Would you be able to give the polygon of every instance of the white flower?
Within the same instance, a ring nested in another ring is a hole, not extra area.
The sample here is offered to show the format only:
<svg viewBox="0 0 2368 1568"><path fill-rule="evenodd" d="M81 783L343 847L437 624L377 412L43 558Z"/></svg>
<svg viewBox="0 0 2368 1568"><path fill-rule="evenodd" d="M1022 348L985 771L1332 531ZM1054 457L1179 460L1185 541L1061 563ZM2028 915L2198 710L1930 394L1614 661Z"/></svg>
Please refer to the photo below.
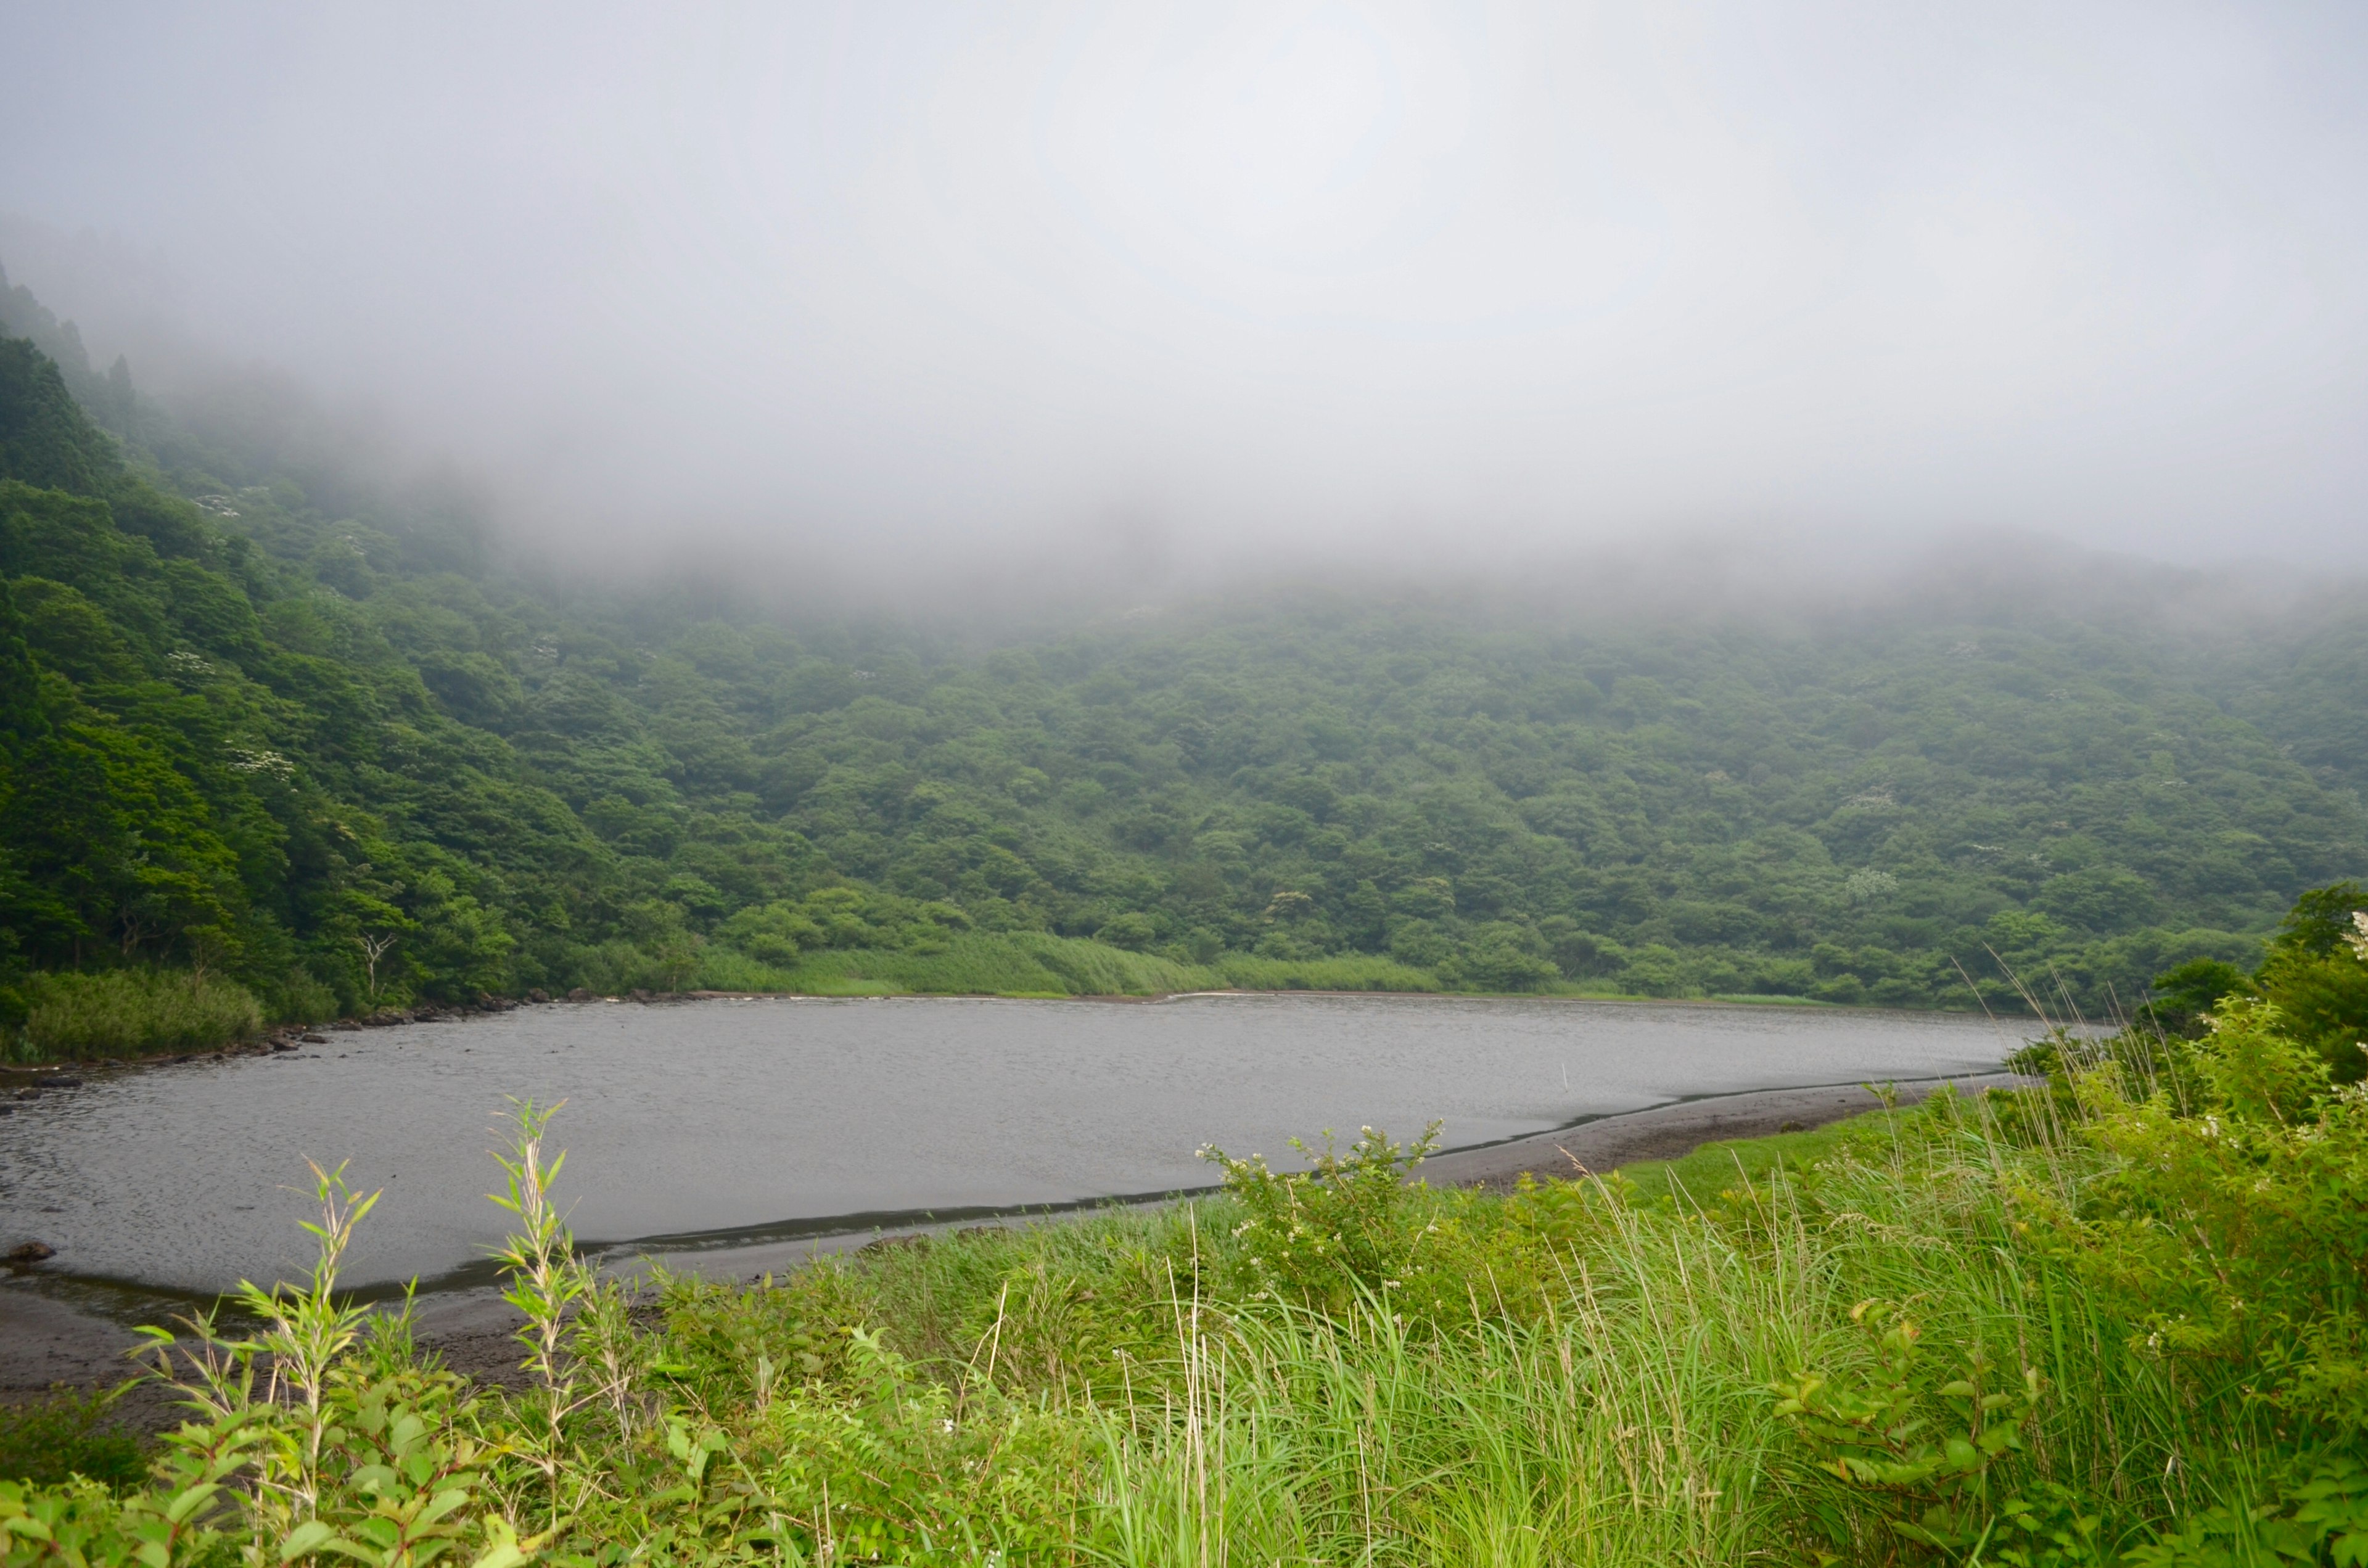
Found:
<svg viewBox="0 0 2368 1568"><path fill-rule="evenodd" d="M229 749L231 759L227 765L234 771L249 773L264 773L284 779L291 778L294 771L292 763L283 756L272 751L233 746Z"/></svg>
<svg viewBox="0 0 2368 1568"><path fill-rule="evenodd" d="M1854 902L1868 902L1889 894L1896 890L1898 881L1892 874L1868 867L1852 872L1845 882L1846 894Z"/></svg>

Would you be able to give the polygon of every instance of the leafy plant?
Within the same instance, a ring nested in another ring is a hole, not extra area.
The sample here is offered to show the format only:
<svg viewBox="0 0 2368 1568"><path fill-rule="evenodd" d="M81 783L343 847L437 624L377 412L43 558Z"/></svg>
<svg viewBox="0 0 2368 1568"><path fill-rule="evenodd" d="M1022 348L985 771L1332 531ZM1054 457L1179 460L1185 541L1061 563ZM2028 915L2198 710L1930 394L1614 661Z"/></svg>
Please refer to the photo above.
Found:
<svg viewBox="0 0 2368 1568"><path fill-rule="evenodd" d="M1978 1346L1963 1351L1952 1375L1935 1371L1921 1354L1922 1330L1899 1303L1869 1299L1853 1305L1849 1315L1871 1338L1873 1366L1839 1374L1801 1371L1773 1385L1776 1415L1789 1423L1816 1456L1818 1466L1852 1488L1893 1500L1884 1522L1901 1537L1937 1551L1958 1553L1978 1549L1998 1525L1987 1482L1993 1466L2023 1448L2023 1432L2035 1417L2046 1386L2035 1367L1993 1390L1997 1369ZM2034 1513L2032 1505L2016 1502L2001 1510L2021 1519Z"/></svg>
<svg viewBox="0 0 2368 1568"><path fill-rule="evenodd" d="M94 1393L61 1387L40 1400L0 1406L0 1477L52 1486L77 1475L113 1487L139 1482L147 1471L143 1447L137 1435L120 1425L113 1408L122 1390Z"/></svg>
<svg viewBox="0 0 2368 1568"><path fill-rule="evenodd" d="M565 1153L546 1154L544 1141L550 1121L561 1106L540 1106L530 1099L514 1101L512 1151L494 1156L507 1178L507 1191L490 1198L519 1224L495 1254L507 1278L503 1298L527 1320L516 1336L529 1353L523 1366L536 1379L535 1461L549 1482L552 1516L560 1510L559 1479L564 1454L564 1423L587 1399L568 1340L568 1314L576 1304L597 1290L593 1272L575 1253L572 1234L551 1192L564 1165Z"/></svg>
<svg viewBox="0 0 2368 1568"><path fill-rule="evenodd" d="M1344 1156L1327 1131L1318 1151L1293 1138L1290 1146L1310 1157L1311 1171L1276 1174L1259 1154L1238 1160L1211 1144L1201 1155L1223 1168L1224 1187L1245 1215L1233 1233L1242 1244L1243 1265L1261 1294L1339 1308L1366 1291L1383 1299L1403 1286L1415 1267L1425 1232L1404 1223L1409 1206L1406 1177L1436 1146L1444 1124L1434 1120L1412 1145L1401 1145L1368 1126Z"/></svg>
<svg viewBox="0 0 2368 1568"><path fill-rule="evenodd" d="M240 984L225 978L140 968L37 976L31 984L21 1039L25 1053L36 1059L108 1057L162 1051L207 1051L255 1038L262 1030L262 1014L255 996Z"/></svg>
<svg viewBox="0 0 2368 1568"><path fill-rule="evenodd" d="M2332 1456L2312 1464L2300 1483L2284 1490L2279 1500L2248 1507L2217 1505L2189 1517L2154 1540L2133 1549L2123 1559L2130 1568L2250 1568L2254 1565L2314 1564L2336 1568L2361 1568L2368 1563L2368 1470L2351 1456Z"/></svg>

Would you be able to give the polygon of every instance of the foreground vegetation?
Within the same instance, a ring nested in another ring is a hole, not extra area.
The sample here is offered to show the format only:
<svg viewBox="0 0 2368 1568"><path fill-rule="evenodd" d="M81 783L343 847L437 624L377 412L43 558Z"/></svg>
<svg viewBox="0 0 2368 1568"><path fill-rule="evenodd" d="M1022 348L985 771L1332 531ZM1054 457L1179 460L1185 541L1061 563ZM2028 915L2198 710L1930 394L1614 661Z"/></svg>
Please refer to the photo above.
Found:
<svg viewBox="0 0 2368 1568"><path fill-rule="evenodd" d="M1805 1137L1708 1150L1678 1165L1479 1194L1403 1184L1418 1155L1372 1131L1299 1175L1218 1153L1227 1196L1163 1210L882 1244L748 1288L667 1277L639 1297L575 1263L553 1199L546 1112L525 1107L502 1199L517 1227L505 1256L526 1374L515 1389L472 1386L414 1346L406 1320L341 1304L336 1261L372 1203L324 1175L320 1267L303 1287L244 1292L250 1338L214 1319L155 1339L151 1358L189 1403L142 1482L96 1436L86 1479L0 1486L6 1562L476 1562L1290 1563L1983 1562L2010 1564L2360 1563L2368 1554L2368 1090L2340 1086L2271 1004L2227 1003L2195 1041L2149 1034L2040 1047L2047 1088L1933 1101ZM80 1432L72 1405L22 1417Z"/></svg>
<svg viewBox="0 0 2368 1568"><path fill-rule="evenodd" d="M165 969L226 979L278 1022L498 994L766 985L1046 992L1208 983L1792 996L1913 1006L2012 1002L2009 971L2053 974L2084 1010L2135 1006L2150 976L2196 959L2247 968L2294 893L2368 866L2358 713L2368 710L2368 625L2351 595L2259 625L2088 562L2067 597L2033 585L2040 562L1996 562L1997 587L1903 579L1884 603L1801 619L1729 610L1640 617L1407 595L1275 596L985 631L967 643L918 628L772 613L722 595L566 588L497 562L463 497L379 481L321 437L313 412L262 383L174 403L137 392L128 365L96 372L69 326L0 281L0 1029L24 1025L37 973Z"/></svg>

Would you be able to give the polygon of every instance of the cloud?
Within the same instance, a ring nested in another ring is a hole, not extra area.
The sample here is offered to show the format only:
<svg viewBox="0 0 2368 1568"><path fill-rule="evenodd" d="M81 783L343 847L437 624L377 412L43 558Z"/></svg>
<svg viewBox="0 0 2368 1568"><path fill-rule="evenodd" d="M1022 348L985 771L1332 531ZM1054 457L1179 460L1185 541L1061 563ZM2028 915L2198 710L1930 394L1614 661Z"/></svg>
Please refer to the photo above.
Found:
<svg viewBox="0 0 2368 1568"><path fill-rule="evenodd" d="M485 472L514 527L569 558L622 564L705 557L850 577L1082 557L1137 574L1478 560L1725 529L1906 538L1971 528L2032 528L2186 559L2264 551L2353 562L2367 370L2359 15L2346 7L1279 5L416 8L65 8L16 18L19 83L0 111L0 207L162 247L193 329L383 406L413 440ZM98 337L122 290L0 256Z"/></svg>

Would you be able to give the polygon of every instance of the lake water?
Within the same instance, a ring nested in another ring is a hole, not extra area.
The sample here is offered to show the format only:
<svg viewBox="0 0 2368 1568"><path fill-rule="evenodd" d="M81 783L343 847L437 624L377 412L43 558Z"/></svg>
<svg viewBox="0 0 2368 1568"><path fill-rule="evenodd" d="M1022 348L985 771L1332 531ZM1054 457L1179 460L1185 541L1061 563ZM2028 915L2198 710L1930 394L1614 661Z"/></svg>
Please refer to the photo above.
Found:
<svg viewBox="0 0 2368 1568"><path fill-rule="evenodd" d="M488 1156L507 1095L565 1101L553 1138L570 1152L563 1184L579 1238L608 1243L732 1244L889 1222L900 1217L1163 1192L1209 1184L1203 1143L1289 1164L1286 1137L1374 1125L1402 1139L1443 1118L1445 1147L1470 1146L1681 1098L1753 1089L1932 1076L1993 1068L2021 1040L1976 1018L1910 1014L1603 1003L1317 996L1209 996L1136 1004L928 999L791 999L536 1007L474 1021L339 1034L298 1054L190 1063L114 1074L24 1104L0 1123L0 1238L41 1237L59 1251L42 1271L206 1292L303 1266L306 1160L350 1161L349 1179L386 1194L364 1228L347 1279L463 1282L502 1227L485 1197L499 1175Z"/></svg>

